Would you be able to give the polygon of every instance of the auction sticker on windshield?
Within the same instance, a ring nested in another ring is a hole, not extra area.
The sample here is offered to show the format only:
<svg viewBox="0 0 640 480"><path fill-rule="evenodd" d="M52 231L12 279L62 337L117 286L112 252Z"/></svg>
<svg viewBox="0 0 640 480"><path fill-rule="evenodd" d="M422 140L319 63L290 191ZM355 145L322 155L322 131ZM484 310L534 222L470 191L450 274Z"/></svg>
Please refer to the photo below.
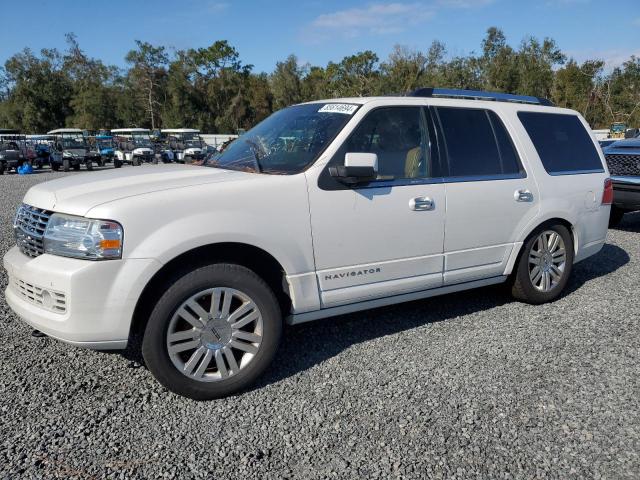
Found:
<svg viewBox="0 0 640 480"><path fill-rule="evenodd" d="M354 113L357 109L359 105L347 104L327 104L317 111L319 112L330 113L340 113L350 115Z"/></svg>

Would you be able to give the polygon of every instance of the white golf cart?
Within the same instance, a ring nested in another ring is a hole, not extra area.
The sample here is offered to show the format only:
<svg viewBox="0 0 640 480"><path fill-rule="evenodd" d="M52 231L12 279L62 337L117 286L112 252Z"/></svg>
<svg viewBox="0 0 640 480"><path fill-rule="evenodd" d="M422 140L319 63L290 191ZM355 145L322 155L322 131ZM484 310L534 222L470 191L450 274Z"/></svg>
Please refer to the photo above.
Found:
<svg viewBox="0 0 640 480"><path fill-rule="evenodd" d="M206 145L200 136L200 131L195 129L180 128L182 129L165 129L161 130L162 135L165 136L169 151L172 152L174 161L184 163L188 163L195 160L202 160L205 156L205 149Z"/></svg>
<svg viewBox="0 0 640 480"><path fill-rule="evenodd" d="M122 129L115 129L111 130L116 146L114 154L114 164L115 168L120 168L124 162L137 166L145 162L150 162L157 163L157 162L150 136L150 130L141 128L124 128Z"/></svg>
<svg viewBox="0 0 640 480"><path fill-rule="evenodd" d="M88 170L93 170L93 161L96 160L95 156L91 151L83 130L71 128L62 128L50 131L46 134L54 136L54 147L50 155L51 168L56 171L62 166L63 171L67 172L72 168L77 171L84 164Z"/></svg>

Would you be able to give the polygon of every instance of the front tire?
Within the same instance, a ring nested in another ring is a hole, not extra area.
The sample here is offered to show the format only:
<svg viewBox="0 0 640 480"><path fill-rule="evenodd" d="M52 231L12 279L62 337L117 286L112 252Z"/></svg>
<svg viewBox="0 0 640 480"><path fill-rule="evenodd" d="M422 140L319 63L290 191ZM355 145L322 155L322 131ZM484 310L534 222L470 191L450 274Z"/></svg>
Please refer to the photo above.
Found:
<svg viewBox="0 0 640 480"><path fill-rule="evenodd" d="M64 159L66 160L63 160L63 171L65 172L69 172L70 170L70 162L68 159Z"/></svg>
<svg viewBox="0 0 640 480"><path fill-rule="evenodd" d="M223 397L245 389L254 382L273 360L280 340L282 329L282 317L277 299L267 284L252 271L240 265L220 263L198 268L184 275L171 284L154 308L145 330L142 347L142 353L148 368L160 383L173 392L197 400L206 400Z"/></svg>
<svg viewBox="0 0 640 480"><path fill-rule="evenodd" d="M554 224L541 227L532 234L524 244L516 269L513 274L513 282L511 290L513 297L526 303L535 304L540 304L552 301L559 297L566 285L571 273L574 257L574 249L572 235L566 227L560 224Z"/></svg>
<svg viewBox="0 0 640 480"><path fill-rule="evenodd" d="M140 166L140 161L139 157L134 157L132 161L133 166Z"/></svg>

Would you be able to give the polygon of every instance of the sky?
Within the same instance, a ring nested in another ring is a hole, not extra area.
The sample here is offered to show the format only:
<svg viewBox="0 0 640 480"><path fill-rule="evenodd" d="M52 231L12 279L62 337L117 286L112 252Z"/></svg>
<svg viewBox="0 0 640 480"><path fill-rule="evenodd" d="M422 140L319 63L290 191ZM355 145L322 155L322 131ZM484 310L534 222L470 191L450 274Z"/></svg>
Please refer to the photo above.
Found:
<svg viewBox="0 0 640 480"><path fill-rule="evenodd" d="M515 46L526 36L552 37L564 52L579 61L589 58L604 59L610 69L633 55L640 56L640 0L530 0L440 0L408 1L268 0L109 0L105 2L90 0L0 0L3 21L0 30L0 64L25 47L38 51L42 48L65 48L64 33L75 32L82 49L89 55L107 63L123 67L125 54L134 47L136 39L176 49L205 47L218 40L226 40L239 51L242 63L254 65L255 72L271 72L277 62L292 54L297 56L300 64L324 65L363 50L373 50L383 60L397 44L425 51L434 39L446 43L449 56L464 55L481 50L481 42L488 27L497 26L504 31L510 44Z"/></svg>

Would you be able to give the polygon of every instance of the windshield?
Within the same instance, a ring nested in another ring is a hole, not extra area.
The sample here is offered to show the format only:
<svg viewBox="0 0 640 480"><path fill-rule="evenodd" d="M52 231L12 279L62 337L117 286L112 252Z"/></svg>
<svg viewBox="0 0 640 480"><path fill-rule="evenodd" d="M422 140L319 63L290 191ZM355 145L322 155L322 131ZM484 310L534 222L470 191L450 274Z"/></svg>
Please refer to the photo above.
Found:
<svg viewBox="0 0 640 480"><path fill-rule="evenodd" d="M6 150L9 147L15 149L17 149L19 145L24 143L27 137L19 135L0 135L0 142Z"/></svg>
<svg viewBox="0 0 640 480"><path fill-rule="evenodd" d="M201 138L199 134L194 132L190 132L181 134L182 140L187 147L202 147L202 142Z"/></svg>
<svg viewBox="0 0 640 480"><path fill-rule="evenodd" d="M142 133L132 133L132 139L134 144L138 147L151 147L151 141L150 136L148 132L144 132Z"/></svg>
<svg viewBox="0 0 640 480"><path fill-rule="evenodd" d="M314 161L346 124L358 108L355 104L321 103L290 106L275 113L231 143L223 152L215 154L205 162L205 166L256 172L279 174L292 174L300 172Z"/></svg>
<svg viewBox="0 0 640 480"><path fill-rule="evenodd" d="M71 134L62 134L62 144L65 149L75 149L84 148L86 145L84 134L80 133L75 133Z"/></svg>
<svg viewBox="0 0 640 480"><path fill-rule="evenodd" d="M112 148L114 147L114 143L112 139L97 139L96 141L96 145L98 149L102 150L103 149L107 149Z"/></svg>

